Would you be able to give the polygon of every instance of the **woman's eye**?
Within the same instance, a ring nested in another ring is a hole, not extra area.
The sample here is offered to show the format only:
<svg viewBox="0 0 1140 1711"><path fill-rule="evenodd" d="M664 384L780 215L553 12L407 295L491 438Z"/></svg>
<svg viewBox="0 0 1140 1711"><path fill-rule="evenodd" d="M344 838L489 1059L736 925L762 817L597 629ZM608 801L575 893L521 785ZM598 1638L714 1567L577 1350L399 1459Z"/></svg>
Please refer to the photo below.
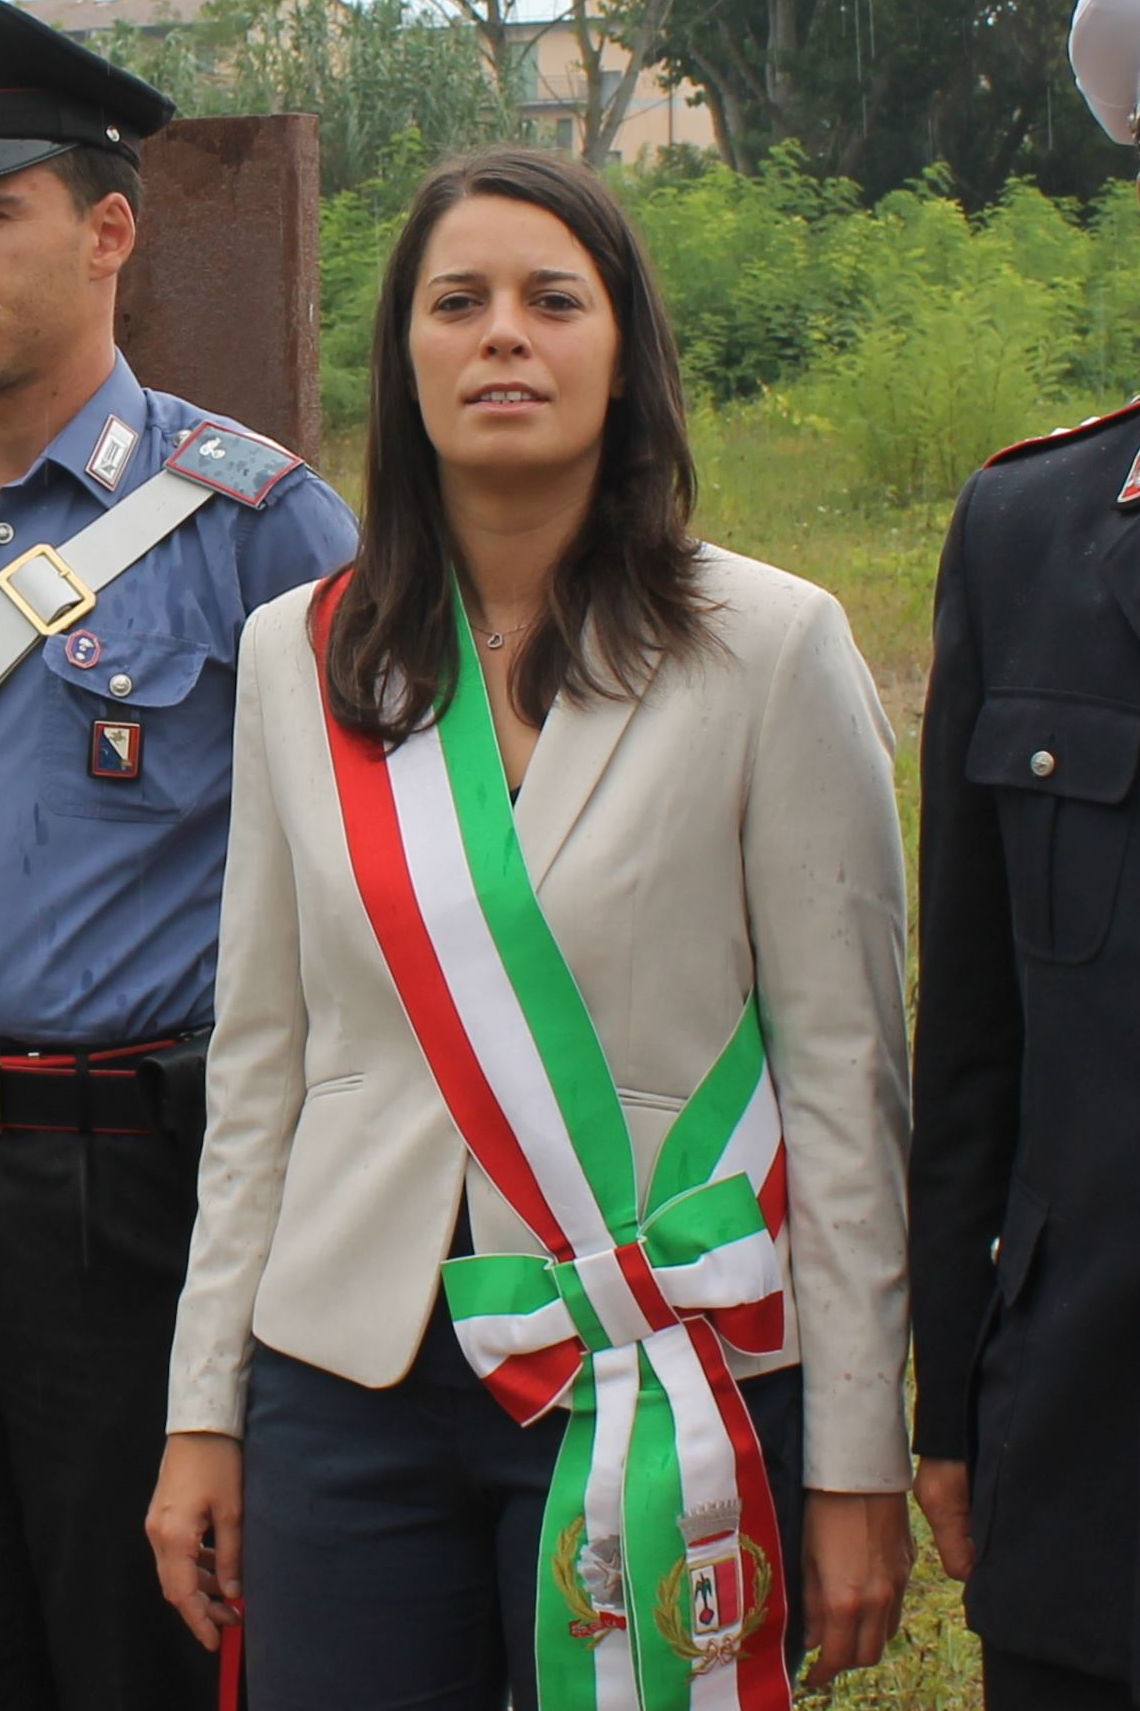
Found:
<svg viewBox="0 0 1140 1711"><path fill-rule="evenodd" d="M475 300L471 293L461 292L452 292L439 300L436 305L437 311L448 313L460 312L471 307Z"/></svg>
<svg viewBox="0 0 1140 1711"><path fill-rule="evenodd" d="M545 292L538 300L541 307L558 312L565 312L579 308L577 301L571 295L561 292Z"/></svg>

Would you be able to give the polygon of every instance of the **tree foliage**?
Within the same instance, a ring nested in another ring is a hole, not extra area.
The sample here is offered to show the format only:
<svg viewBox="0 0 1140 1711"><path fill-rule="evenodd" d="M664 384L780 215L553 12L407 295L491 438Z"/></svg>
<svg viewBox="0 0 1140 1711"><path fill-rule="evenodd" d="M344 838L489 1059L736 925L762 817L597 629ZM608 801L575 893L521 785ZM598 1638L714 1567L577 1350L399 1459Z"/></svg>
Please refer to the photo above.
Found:
<svg viewBox="0 0 1140 1711"><path fill-rule="evenodd" d="M612 181L643 233L671 311L690 398L720 407L757 406L778 420L830 428L856 449L869 481L900 496L951 493L972 467L1002 443L1126 401L1140 373L1140 321L1134 312L1140 265L1140 218L1132 185L1113 181L1085 217L1073 202L1049 198L1027 180L1011 180L998 200L973 218L953 196L948 174L936 169L869 208L851 181L816 177L798 144L775 147L750 179L718 165L682 174L616 172ZM326 401L337 423L352 422L364 409L369 331L380 261L393 240L394 223L377 223L363 194L348 194L328 206L324 236Z"/></svg>
<svg viewBox="0 0 1140 1711"><path fill-rule="evenodd" d="M816 172L856 177L873 198L917 175L936 160L947 160L965 205L977 209L996 197L1010 173L1031 174L1053 193L1090 196L1109 174L1129 171L1127 155L1102 137L1075 89L1065 52L1072 0L675 0L657 43L656 58L674 81L690 77L709 107L723 160L738 170L752 174L772 145L797 138ZM631 26L641 14L641 0L629 0L627 15Z"/></svg>
<svg viewBox="0 0 1140 1711"><path fill-rule="evenodd" d="M199 24L156 36L119 22L97 44L112 60L142 74L172 94L183 116L304 110L321 115L322 180L327 194L366 184L371 206L379 196L390 212L399 207L427 163L486 138L514 134L518 123L485 76L476 40L469 29L415 12L401 0L359 0L333 8L321 0L211 0Z"/></svg>

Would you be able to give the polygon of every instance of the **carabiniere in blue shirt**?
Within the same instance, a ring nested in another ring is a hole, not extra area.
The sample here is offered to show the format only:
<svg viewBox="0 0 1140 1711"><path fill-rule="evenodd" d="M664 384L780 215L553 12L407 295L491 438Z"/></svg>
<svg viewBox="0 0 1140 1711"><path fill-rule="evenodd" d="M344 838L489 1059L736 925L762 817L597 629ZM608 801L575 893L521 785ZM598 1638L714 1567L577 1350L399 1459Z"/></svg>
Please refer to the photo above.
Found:
<svg viewBox="0 0 1140 1711"><path fill-rule="evenodd" d="M100 593L82 627L94 640L68 646L68 634L50 637L0 685L0 1037L34 1045L106 1046L155 1039L210 1023L229 801L236 656L242 624L251 609L293 586L321 577L351 560L357 546L357 525L348 507L305 466L281 477L258 510L219 494ZM0 567L40 542L57 548L155 474L204 413L176 397L143 389L120 354L111 376L20 480L0 488ZM113 493L87 470L111 416L138 436ZM91 772L93 734L102 720L112 743L135 743L120 774Z"/></svg>

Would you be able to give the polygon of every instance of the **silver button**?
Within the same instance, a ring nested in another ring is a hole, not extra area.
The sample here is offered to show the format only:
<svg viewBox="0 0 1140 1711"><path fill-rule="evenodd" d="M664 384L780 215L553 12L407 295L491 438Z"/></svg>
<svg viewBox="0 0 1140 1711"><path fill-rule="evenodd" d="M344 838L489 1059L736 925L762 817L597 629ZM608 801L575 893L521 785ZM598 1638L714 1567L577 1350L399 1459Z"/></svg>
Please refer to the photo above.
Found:
<svg viewBox="0 0 1140 1711"><path fill-rule="evenodd" d="M990 1246L990 1260L995 1267L998 1263L1000 1258L1002 1247L1002 1242L1000 1237L996 1237L992 1242Z"/></svg>
<svg viewBox="0 0 1140 1711"><path fill-rule="evenodd" d="M14 539L15 533L14 527L10 524L5 522L0 522L0 545L8 545Z"/></svg>
<svg viewBox="0 0 1140 1711"><path fill-rule="evenodd" d="M125 673L120 672L111 676L108 687L111 694L120 698L130 695L134 687L132 678Z"/></svg>
<svg viewBox="0 0 1140 1711"><path fill-rule="evenodd" d="M121 140L121 131L113 125L106 127L105 135L109 141L116 143Z"/></svg>
<svg viewBox="0 0 1140 1711"><path fill-rule="evenodd" d="M1030 769L1036 777L1044 779L1049 777L1054 773L1056 766L1056 759L1050 751L1041 750L1034 753L1030 760Z"/></svg>

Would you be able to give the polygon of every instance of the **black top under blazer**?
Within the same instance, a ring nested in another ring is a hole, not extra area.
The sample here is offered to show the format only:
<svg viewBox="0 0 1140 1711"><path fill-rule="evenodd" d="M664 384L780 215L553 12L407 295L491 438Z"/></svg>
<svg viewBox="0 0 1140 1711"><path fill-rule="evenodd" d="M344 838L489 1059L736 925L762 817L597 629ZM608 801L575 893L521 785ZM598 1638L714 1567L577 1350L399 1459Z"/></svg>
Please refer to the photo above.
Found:
<svg viewBox="0 0 1140 1711"><path fill-rule="evenodd" d="M1118 502L1140 450L1140 406L1006 455L973 478L962 494L944 553L936 600L934 664L924 733L919 985L911 1230L918 1400L914 1446L921 1454L970 1460L977 1564L966 1593L970 1623L990 1642L1012 1652L1120 1679L1140 1678L1137 1583L1140 1531L1140 505Z"/></svg>

